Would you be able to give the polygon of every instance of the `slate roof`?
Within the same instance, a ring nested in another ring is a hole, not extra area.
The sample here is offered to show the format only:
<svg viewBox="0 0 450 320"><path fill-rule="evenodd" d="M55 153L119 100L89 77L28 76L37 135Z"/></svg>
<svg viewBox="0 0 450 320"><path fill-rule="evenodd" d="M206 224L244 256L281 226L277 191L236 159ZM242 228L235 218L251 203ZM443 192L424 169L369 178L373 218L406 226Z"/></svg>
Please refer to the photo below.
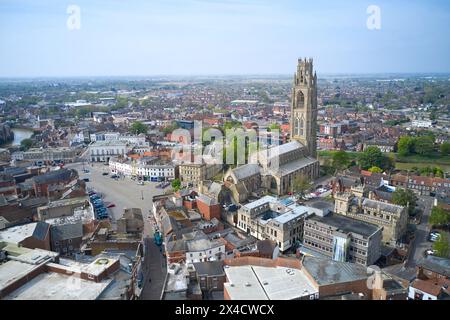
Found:
<svg viewBox="0 0 450 320"><path fill-rule="evenodd" d="M67 169L61 169L59 170L51 171L46 173L42 175L36 176L32 178L35 183L38 184L46 184L59 181L66 181L75 178L77 175L76 171Z"/></svg>
<svg viewBox="0 0 450 320"><path fill-rule="evenodd" d="M443 258L432 256L428 256L424 259L422 259L418 262L418 266L420 266L424 268L445 276L450 278L450 259Z"/></svg>
<svg viewBox="0 0 450 320"><path fill-rule="evenodd" d="M48 234L50 225L44 222L40 222L42 221L39 222L38 221L33 233L33 237L39 240L44 240Z"/></svg>
<svg viewBox="0 0 450 320"><path fill-rule="evenodd" d="M72 239L77 238L81 238L83 235L83 230L82 223L80 222L78 223L72 223L60 225L53 225L51 228L51 235L52 241L58 241Z"/></svg>
<svg viewBox="0 0 450 320"><path fill-rule="evenodd" d="M218 204L216 200L203 194L201 194L197 197L197 201L199 201L209 206L215 205Z"/></svg>
<svg viewBox="0 0 450 320"><path fill-rule="evenodd" d="M396 205L379 201L369 199L365 198L363 201L362 206L364 207L368 207L373 209L377 209L379 205L381 210L393 213L397 213L401 212L404 208L403 206Z"/></svg>
<svg viewBox="0 0 450 320"><path fill-rule="evenodd" d="M210 276L216 276L225 275L225 273L223 267L224 264L223 261L213 261L209 262L201 262L193 263L193 265L196 271L199 276L205 275Z"/></svg>
<svg viewBox="0 0 450 320"><path fill-rule="evenodd" d="M259 165L255 164L247 164L238 167L232 170L233 174L235 175L236 179L241 180L247 178L256 174L260 173L260 170Z"/></svg>

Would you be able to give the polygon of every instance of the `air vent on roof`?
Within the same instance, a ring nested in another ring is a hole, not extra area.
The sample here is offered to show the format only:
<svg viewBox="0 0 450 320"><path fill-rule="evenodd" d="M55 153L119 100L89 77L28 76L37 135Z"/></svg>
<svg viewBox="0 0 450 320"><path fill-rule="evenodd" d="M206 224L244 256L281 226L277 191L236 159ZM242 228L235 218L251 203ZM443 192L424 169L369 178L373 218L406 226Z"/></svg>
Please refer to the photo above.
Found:
<svg viewBox="0 0 450 320"><path fill-rule="evenodd" d="M265 281L264 280L263 285L268 285L268 283L269 282Z"/></svg>
<svg viewBox="0 0 450 320"><path fill-rule="evenodd" d="M234 284L230 284L231 287L234 287Z"/></svg>
<svg viewBox="0 0 450 320"><path fill-rule="evenodd" d="M250 287L252 285L248 282L246 283L245 284L246 287Z"/></svg>

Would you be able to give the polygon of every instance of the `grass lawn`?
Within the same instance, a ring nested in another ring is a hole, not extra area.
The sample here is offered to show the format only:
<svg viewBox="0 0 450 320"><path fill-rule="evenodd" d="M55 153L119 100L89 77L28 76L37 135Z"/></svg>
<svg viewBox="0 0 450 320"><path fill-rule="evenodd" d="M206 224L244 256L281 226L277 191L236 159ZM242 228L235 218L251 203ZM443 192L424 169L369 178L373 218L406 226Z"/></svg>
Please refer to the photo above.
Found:
<svg viewBox="0 0 450 320"><path fill-rule="evenodd" d="M447 172L450 171L450 156L443 156L437 153L434 153L426 156L414 155L403 157L396 154L396 168L404 170L408 170L414 167L420 168L427 167L438 167Z"/></svg>
<svg viewBox="0 0 450 320"><path fill-rule="evenodd" d="M450 156L443 156L438 153L434 153L426 156L417 155L413 155L405 157L400 156L395 153L387 153L386 155L390 157L395 159L396 165L396 169L403 170L410 170L415 167L419 168L428 167L438 167L446 172L450 172ZM322 150L318 152L322 165L324 160L332 158L333 154L338 151L328 150ZM362 152L355 152L347 151L351 160L357 160L358 155Z"/></svg>

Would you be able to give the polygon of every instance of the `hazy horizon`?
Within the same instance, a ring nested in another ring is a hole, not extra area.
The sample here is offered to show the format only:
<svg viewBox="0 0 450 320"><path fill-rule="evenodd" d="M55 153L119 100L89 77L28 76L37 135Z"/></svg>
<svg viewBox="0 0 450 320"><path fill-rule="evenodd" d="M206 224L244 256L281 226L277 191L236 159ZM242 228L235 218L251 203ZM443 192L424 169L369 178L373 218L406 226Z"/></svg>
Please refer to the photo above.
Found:
<svg viewBox="0 0 450 320"><path fill-rule="evenodd" d="M442 0L419 1L357 0L339 2L282 0L278 1L260 0L138 0L126 2L115 0L88 1L84 0L59 1L53 0L1 0L0 5L0 79L39 78L185 77L256 76L290 76L294 73L298 58L312 57L319 77L325 75L450 74L450 38L447 33L450 10L450 2ZM366 10L371 4L380 7L380 30L369 30L366 23L370 15ZM80 9L80 29L70 29L66 22L73 14L67 10L71 4Z"/></svg>

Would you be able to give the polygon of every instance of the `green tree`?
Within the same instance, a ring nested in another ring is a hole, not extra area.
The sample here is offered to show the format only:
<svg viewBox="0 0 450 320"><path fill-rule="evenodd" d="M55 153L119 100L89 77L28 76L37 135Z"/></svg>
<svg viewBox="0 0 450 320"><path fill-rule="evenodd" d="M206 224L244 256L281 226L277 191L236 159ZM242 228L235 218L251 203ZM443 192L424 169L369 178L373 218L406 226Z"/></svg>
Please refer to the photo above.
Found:
<svg viewBox="0 0 450 320"><path fill-rule="evenodd" d="M433 137L429 136L422 136L415 139L414 150L417 154L424 155L428 155L434 151L434 141Z"/></svg>
<svg viewBox="0 0 450 320"><path fill-rule="evenodd" d="M134 134L139 134L143 133L146 134L148 130L148 126L143 123L139 121L137 121L133 123L130 128L130 132Z"/></svg>
<svg viewBox="0 0 450 320"><path fill-rule="evenodd" d="M338 151L334 153L333 152L331 166L334 168L336 172L341 171L347 169L351 162L350 157L348 153L344 151Z"/></svg>
<svg viewBox="0 0 450 320"><path fill-rule="evenodd" d="M21 142L21 149L25 151L29 149L33 144L33 140L31 139L23 139Z"/></svg>
<svg viewBox="0 0 450 320"><path fill-rule="evenodd" d="M443 143L442 143L440 147L440 151L443 156L450 155L450 142L445 142Z"/></svg>
<svg viewBox="0 0 450 320"><path fill-rule="evenodd" d="M372 167L378 167L382 169L389 169L392 165L390 159L381 152L379 148L374 146L370 146L363 152L359 155L358 159L359 165L362 169L366 170Z"/></svg>
<svg viewBox="0 0 450 320"><path fill-rule="evenodd" d="M414 152L415 139L413 137L405 136L404 136L400 138L397 145L397 148L399 155L403 156L407 156Z"/></svg>
<svg viewBox="0 0 450 320"><path fill-rule="evenodd" d="M176 123L178 122L172 122L172 124L163 128L162 131L165 135L166 135L173 132L175 130L179 128L178 124Z"/></svg>
<svg viewBox="0 0 450 320"><path fill-rule="evenodd" d="M302 195L313 186L310 180L307 176L303 175L298 175L294 180L292 184L292 192L294 192L298 193Z"/></svg>
<svg viewBox="0 0 450 320"><path fill-rule="evenodd" d="M224 123L223 127L225 131L229 129L237 128L241 128L242 127L242 123L238 121L234 120L232 120Z"/></svg>
<svg viewBox="0 0 450 320"><path fill-rule="evenodd" d="M376 166L374 166L370 168L369 167L368 171L374 173L382 173L383 171L382 169Z"/></svg>
<svg viewBox="0 0 450 320"><path fill-rule="evenodd" d="M392 198L392 202L397 205L406 206L404 207L408 206L408 209L409 213L413 212L417 202L417 198L413 191L408 189L397 188L393 194Z"/></svg>
<svg viewBox="0 0 450 320"><path fill-rule="evenodd" d="M444 178L444 172L441 168L437 167L433 168L433 173L435 177Z"/></svg>
<svg viewBox="0 0 450 320"><path fill-rule="evenodd" d="M429 218L429 224L438 226L440 225L444 225L450 222L450 212L440 207L433 207L431 214Z"/></svg>
<svg viewBox="0 0 450 320"><path fill-rule="evenodd" d="M174 191L177 191L181 189L181 183L180 179L176 178L178 179L174 179L171 184L172 187Z"/></svg>
<svg viewBox="0 0 450 320"><path fill-rule="evenodd" d="M281 128L280 124L276 123L274 123L270 125L268 129L269 132L270 130L270 132L274 130L274 131L278 130L279 132Z"/></svg>
<svg viewBox="0 0 450 320"><path fill-rule="evenodd" d="M450 249L448 239L448 237L446 233L442 232L440 238L436 241L433 244L433 249L436 250L436 254L438 257L447 258L449 257L450 253Z"/></svg>

